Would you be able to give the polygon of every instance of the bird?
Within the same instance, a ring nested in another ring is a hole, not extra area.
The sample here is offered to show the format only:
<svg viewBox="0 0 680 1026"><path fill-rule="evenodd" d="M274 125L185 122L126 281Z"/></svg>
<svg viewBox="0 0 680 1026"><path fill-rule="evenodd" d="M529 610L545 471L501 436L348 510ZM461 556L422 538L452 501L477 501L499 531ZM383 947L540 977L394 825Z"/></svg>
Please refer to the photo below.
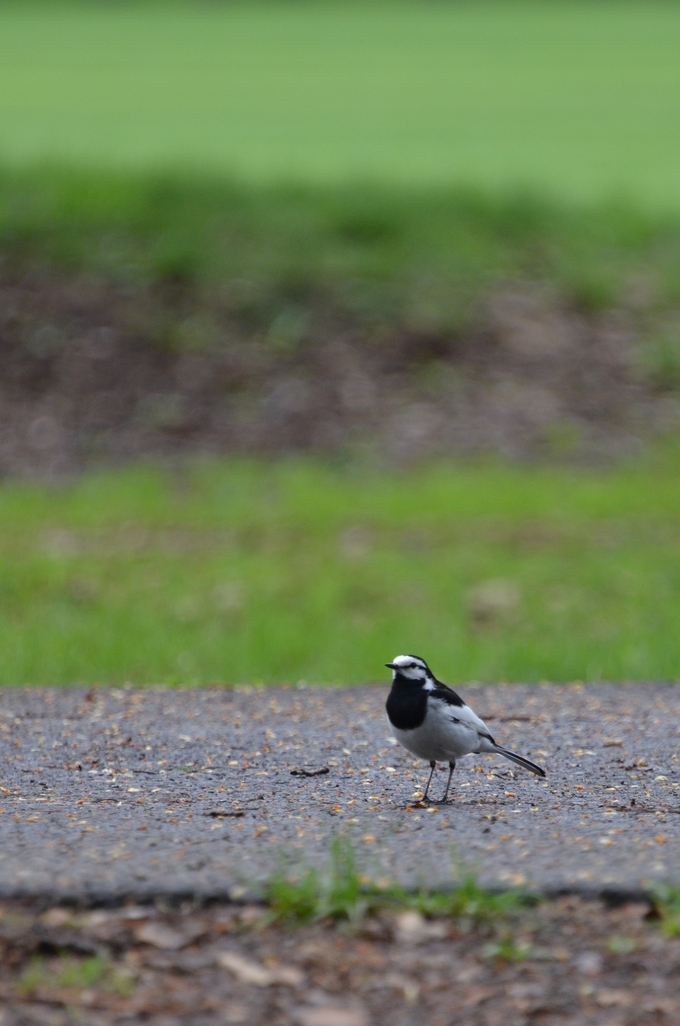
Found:
<svg viewBox="0 0 680 1026"><path fill-rule="evenodd" d="M442 803L447 801L453 772L458 759L468 754L495 753L521 766L540 777L546 777L545 770L527 759L497 744L486 725L453 689L436 679L425 660L415 655L399 655L391 662L385 664L393 673L392 685L386 703L386 711L392 734L401 745L418 758L429 761L431 771L422 801L426 801L436 764L441 761L449 763L449 774Z"/></svg>

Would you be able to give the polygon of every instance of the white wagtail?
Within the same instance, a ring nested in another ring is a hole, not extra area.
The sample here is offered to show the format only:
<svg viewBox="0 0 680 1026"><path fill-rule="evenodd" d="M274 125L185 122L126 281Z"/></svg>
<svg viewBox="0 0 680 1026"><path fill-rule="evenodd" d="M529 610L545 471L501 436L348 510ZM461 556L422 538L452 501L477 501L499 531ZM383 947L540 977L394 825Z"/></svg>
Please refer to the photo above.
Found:
<svg viewBox="0 0 680 1026"><path fill-rule="evenodd" d="M454 690L436 679L423 659L412 655L401 655L385 665L393 671L393 683L385 706L392 734L409 752L430 763L431 771L422 801L426 800L436 763L441 760L449 762L449 774L443 801L447 800L452 775L457 759L469 754L494 753L501 755L541 777L545 777L545 771L527 759L498 745L494 740L485 724L459 696Z"/></svg>

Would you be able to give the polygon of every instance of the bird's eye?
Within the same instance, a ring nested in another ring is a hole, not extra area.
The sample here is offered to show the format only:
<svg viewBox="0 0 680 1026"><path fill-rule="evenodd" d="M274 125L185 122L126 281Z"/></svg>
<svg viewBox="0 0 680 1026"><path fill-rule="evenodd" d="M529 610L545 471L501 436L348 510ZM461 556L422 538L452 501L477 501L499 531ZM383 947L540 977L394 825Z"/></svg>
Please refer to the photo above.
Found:
<svg viewBox="0 0 680 1026"><path fill-rule="evenodd" d="M413 661L410 665L410 668L417 668L417 664L414 662Z"/></svg>

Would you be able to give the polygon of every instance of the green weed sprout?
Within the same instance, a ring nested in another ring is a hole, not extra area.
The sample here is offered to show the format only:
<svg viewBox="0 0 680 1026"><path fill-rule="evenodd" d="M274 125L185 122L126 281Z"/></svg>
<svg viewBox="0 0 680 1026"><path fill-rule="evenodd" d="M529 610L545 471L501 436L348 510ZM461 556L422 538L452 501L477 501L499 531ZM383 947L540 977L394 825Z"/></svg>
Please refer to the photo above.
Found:
<svg viewBox="0 0 680 1026"><path fill-rule="evenodd" d="M532 900L525 894L514 889L497 893L481 888L471 874L459 885L447 891L432 891L424 887L412 892L395 883L384 885L367 878L358 871L351 841L345 837L336 837L331 844L329 866L324 872L309 867L300 878L287 875L283 865L269 884L264 896L269 906L271 919L291 923L317 922L323 920L345 921L355 926L361 923L368 914L413 909L428 918L454 917L463 929L469 929L473 923L494 923L507 918Z"/></svg>
<svg viewBox="0 0 680 1026"><path fill-rule="evenodd" d="M671 886L659 885L654 888L650 895L652 906L651 916L656 919L662 930L669 936L680 936L680 888Z"/></svg>

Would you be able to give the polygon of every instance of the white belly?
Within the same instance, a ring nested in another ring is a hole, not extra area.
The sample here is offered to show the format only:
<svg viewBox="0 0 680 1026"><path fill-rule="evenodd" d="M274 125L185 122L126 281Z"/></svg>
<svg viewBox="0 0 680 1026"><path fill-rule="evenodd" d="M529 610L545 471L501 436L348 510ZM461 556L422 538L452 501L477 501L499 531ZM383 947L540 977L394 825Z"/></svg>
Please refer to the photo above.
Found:
<svg viewBox="0 0 680 1026"><path fill-rule="evenodd" d="M392 733L399 743L417 757L429 761L455 761L466 755L480 751L482 739L474 725L463 722L454 723L448 708L429 707L426 717L422 725L412 730L403 730L390 725Z"/></svg>

